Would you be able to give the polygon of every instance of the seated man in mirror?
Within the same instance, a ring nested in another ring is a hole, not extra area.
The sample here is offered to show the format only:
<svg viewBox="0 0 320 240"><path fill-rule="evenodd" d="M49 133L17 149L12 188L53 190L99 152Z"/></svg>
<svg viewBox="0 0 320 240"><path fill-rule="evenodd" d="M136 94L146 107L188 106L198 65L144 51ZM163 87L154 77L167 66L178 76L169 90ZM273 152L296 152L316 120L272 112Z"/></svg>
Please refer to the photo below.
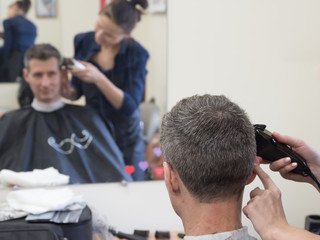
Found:
<svg viewBox="0 0 320 240"><path fill-rule="evenodd" d="M254 129L246 114L240 107L223 96L204 95L191 97L181 101L168 113L164 116L162 122L160 144L164 160L165 181L173 208L182 220L186 236L184 240L215 239L249 240L254 239L248 233L247 228L242 226L241 219L242 202L244 187L254 179L255 175L253 170L256 156L256 146Z"/></svg>
<svg viewBox="0 0 320 240"><path fill-rule="evenodd" d="M61 98L62 81L61 56L57 49L48 44L41 44L30 47L25 55L24 61L25 67L23 71L24 77L29 84L35 97L31 106L6 113L0 120L0 169L10 169L16 171L29 171L35 169L44 169L52 166L62 173L70 176L70 183L115 182L125 180L129 181L133 180L126 172L123 157L105 123L95 111L85 107L65 104Z"/></svg>

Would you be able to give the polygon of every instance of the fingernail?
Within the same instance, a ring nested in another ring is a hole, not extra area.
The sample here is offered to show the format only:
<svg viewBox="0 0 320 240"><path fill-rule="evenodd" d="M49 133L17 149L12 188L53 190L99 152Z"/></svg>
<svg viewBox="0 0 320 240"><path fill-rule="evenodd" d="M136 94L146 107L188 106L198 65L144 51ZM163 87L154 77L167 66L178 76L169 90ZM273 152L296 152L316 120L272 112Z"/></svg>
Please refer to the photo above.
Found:
<svg viewBox="0 0 320 240"><path fill-rule="evenodd" d="M286 157L288 158L285 158L285 162L287 163L291 162L291 158L290 157Z"/></svg>
<svg viewBox="0 0 320 240"><path fill-rule="evenodd" d="M291 165L292 167L296 167L298 165L297 162L293 162Z"/></svg>

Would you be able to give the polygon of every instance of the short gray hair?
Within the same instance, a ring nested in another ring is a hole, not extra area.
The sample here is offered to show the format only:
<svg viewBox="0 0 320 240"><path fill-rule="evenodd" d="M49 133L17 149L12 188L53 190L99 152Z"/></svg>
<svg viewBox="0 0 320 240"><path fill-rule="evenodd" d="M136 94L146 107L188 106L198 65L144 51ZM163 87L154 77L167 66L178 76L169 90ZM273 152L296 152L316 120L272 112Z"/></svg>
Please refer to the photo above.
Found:
<svg viewBox="0 0 320 240"><path fill-rule="evenodd" d="M32 46L26 51L24 58L24 65L29 71L30 69L30 60L35 59L43 60L43 61L47 60L52 57L56 58L58 60L59 68L62 60L59 52L56 48L49 44L37 44Z"/></svg>
<svg viewBox="0 0 320 240"><path fill-rule="evenodd" d="M190 193L202 202L209 202L226 199L232 196L240 196L243 189L252 172L256 153L256 146L254 128L244 110L224 96L205 95L201 96L196 95L182 100L175 105L172 110L164 115L162 122L160 144L164 159L167 162L176 170L184 184Z"/></svg>

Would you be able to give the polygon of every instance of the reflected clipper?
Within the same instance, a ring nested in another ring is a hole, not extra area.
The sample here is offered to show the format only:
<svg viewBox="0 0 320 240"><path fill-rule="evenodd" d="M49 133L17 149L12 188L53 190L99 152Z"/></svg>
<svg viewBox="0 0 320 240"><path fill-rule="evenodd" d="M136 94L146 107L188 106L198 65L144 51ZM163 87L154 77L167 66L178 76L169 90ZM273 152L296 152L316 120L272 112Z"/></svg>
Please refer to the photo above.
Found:
<svg viewBox="0 0 320 240"><path fill-rule="evenodd" d="M85 68L85 66L83 64L76 60L72 58L63 58L62 62L62 66L64 66L68 69L72 70L73 69L80 69L84 70Z"/></svg>

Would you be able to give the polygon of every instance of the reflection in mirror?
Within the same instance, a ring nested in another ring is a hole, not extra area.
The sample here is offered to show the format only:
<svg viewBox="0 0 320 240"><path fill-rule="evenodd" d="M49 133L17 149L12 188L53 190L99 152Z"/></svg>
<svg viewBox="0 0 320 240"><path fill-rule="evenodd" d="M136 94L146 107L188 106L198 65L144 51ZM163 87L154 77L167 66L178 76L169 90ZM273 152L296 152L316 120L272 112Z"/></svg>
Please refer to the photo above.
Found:
<svg viewBox="0 0 320 240"><path fill-rule="evenodd" d="M3 22L3 30L0 35L3 41L2 46L0 46L0 81L16 82L22 75L23 61L23 57L26 51L30 46L34 45L37 32L37 27L26 16L30 8L31 4L30 0L26 0L22 1L16 1L10 4L7 8L7 13L6 18Z"/></svg>
<svg viewBox="0 0 320 240"><path fill-rule="evenodd" d="M35 13L36 9L35 1L32 1L32 6L27 16L37 26L38 32L36 43L49 43L56 47L64 57L72 57L74 53L73 39L76 34L84 32L93 31L95 23L97 19L100 6L100 1L96 1L89 4L88 2L81 2L73 0L67 1L59 1L57 12L57 17L53 18L37 18ZM153 99L158 110L159 119L166 109L166 105L167 53L166 49L167 47L167 18L166 13L146 13L142 18L141 22L138 23L132 34L135 39L148 50L150 57L147 64L148 73L146 79L146 84L144 98L146 103ZM2 83L0 86L1 97L0 104L0 111L6 111L15 109L19 107L16 99L18 86L18 83ZM5 2L1 1L0 6L1 20L6 19L6 10L8 6L12 1ZM84 104L83 98L76 103L79 104ZM77 11L68 11L76 6ZM141 169L148 169L141 165ZM157 144L155 139L152 144ZM149 125L145 122L144 127ZM84 137L79 135L78 138ZM157 173L160 174L160 169ZM151 139L149 136L149 143ZM154 151L158 154L157 150Z"/></svg>

